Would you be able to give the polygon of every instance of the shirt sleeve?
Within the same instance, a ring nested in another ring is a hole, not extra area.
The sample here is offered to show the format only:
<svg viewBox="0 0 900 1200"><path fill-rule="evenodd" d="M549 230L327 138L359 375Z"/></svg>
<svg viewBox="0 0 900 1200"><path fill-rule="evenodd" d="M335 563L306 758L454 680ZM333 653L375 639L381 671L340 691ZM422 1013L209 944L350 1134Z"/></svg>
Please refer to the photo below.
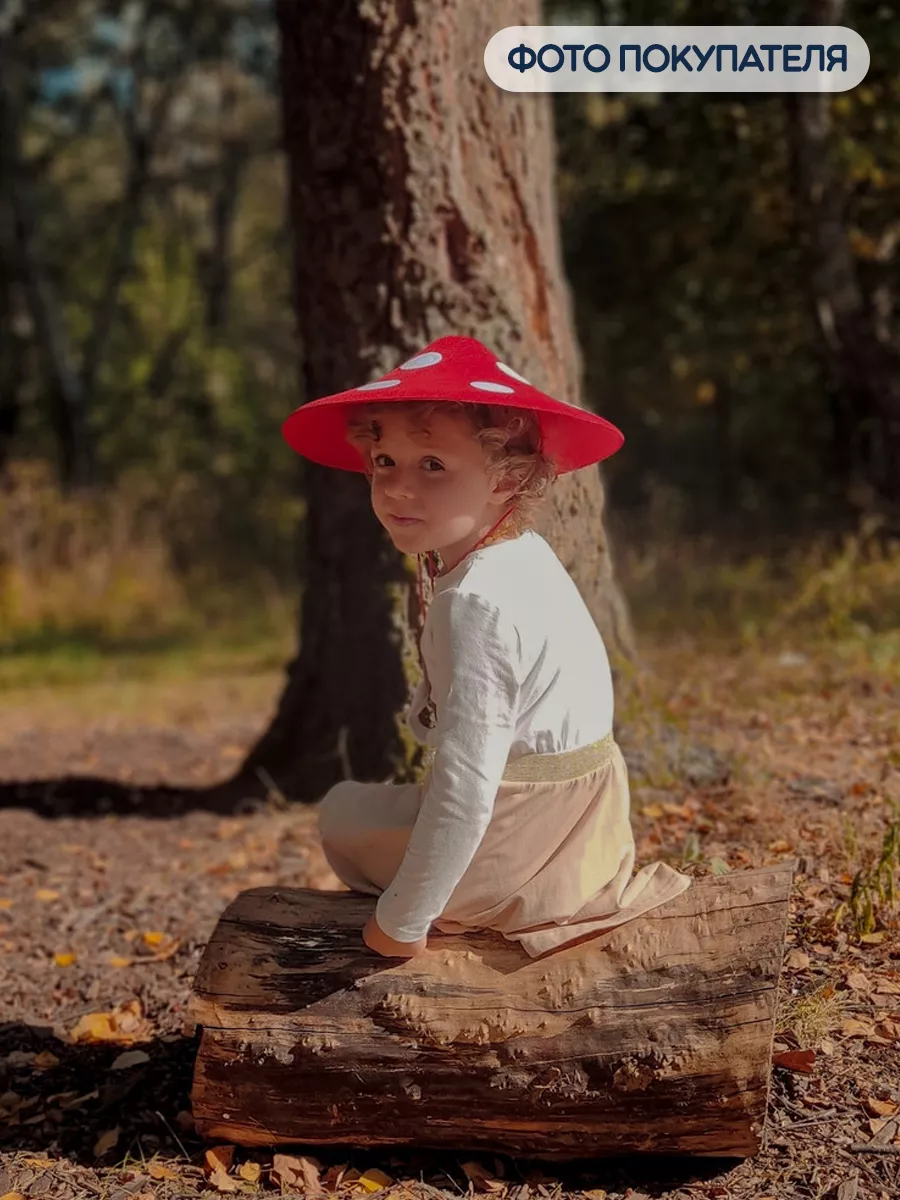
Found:
<svg viewBox="0 0 900 1200"><path fill-rule="evenodd" d="M431 689L437 712L437 738L435 754L416 823L399 870L377 903L376 914L379 925L393 939L411 943L426 934L432 921L439 917L478 849L490 821L497 792L516 731L519 695L516 667L517 638L504 628L498 608L480 597L449 590L436 595L428 615L435 650L428 660Z"/></svg>

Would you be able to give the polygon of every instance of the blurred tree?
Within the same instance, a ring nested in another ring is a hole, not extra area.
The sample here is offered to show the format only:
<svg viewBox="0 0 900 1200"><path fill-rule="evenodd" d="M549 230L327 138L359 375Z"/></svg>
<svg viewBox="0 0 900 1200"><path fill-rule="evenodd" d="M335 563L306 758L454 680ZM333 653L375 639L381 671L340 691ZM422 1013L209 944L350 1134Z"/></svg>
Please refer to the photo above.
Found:
<svg viewBox="0 0 900 1200"><path fill-rule="evenodd" d="M868 485L859 497L862 507L888 506L892 511L895 530L900 534L900 327L896 317L897 289L895 252L900 234L900 223L893 214L876 239L857 236L848 220L854 178L842 169L833 120L833 97L823 92L787 94L800 222L809 265L808 280L811 301L821 335L821 351L830 373L835 405L835 427L844 450L844 469L853 484ZM851 7L842 0L813 0L802 7L803 24L846 25ZM900 36L893 30L895 52L900 52Z"/></svg>
<svg viewBox="0 0 900 1200"><path fill-rule="evenodd" d="M65 481L128 486L162 511L176 564L210 593L262 571L296 587L295 527L299 509L296 463L277 435L280 422L295 400L297 350L293 336L289 267L284 255L286 189L276 93L276 33L269 0L212 0L200 7L175 0L36 0L5 5L0 16L0 54L11 68L0 73L0 167L0 310L13 318L0 322L0 457L54 458Z"/></svg>
<svg viewBox="0 0 900 1200"><path fill-rule="evenodd" d="M40 0L8 8L0 29L0 119L4 123L0 167L0 244L7 280L27 314L29 334L46 377L47 410L63 478L68 482L107 481L136 458L149 463L144 401L163 413L181 390L197 423L194 435L179 421L186 465L199 458L197 437L219 436L211 392L222 391L222 363L238 342L241 372L260 365L246 336L235 338L235 326L245 318L246 280L259 270L261 256L281 262L276 237L283 230L271 12L260 0L214 0L200 7L173 0L80 0L72 5ZM163 330L153 314L147 275L164 276L182 302L169 309ZM286 302L283 314L265 314L269 327L258 350L272 350L289 321ZM292 363L292 350L263 366L270 376ZM205 361L214 363L213 380L197 380L197 368ZM41 421L30 421L22 436L41 428ZM277 303L285 286L266 298Z"/></svg>
<svg viewBox="0 0 900 1200"><path fill-rule="evenodd" d="M898 344L891 314L896 275L900 85L900 21L894 6L856 4L846 5L845 20L865 37L873 59L865 83L845 94L793 97L777 93L575 93L555 95L560 156L559 188L564 250L586 362L586 398L624 427L629 444L608 468L613 509L647 512L648 537L658 537L685 527L777 533L845 517L870 500L855 487L867 441L884 469L886 433L876 433L860 391L876 415L897 387L888 343ZM563 0L547 3L547 19L596 23L712 25L802 23L811 18L807 0L784 5L771 0ZM853 334L845 320L841 371L820 323L835 303L858 312ZM821 304L824 279L834 281L838 243L856 296ZM832 182L816 206L807 199L823 171ZM823 258L821 236L830 229L831 253ZM860 353L868 360L864 371L849 366Z"/></svg>
<svg viewBox="0 0 900 1200"><path fill-rule="evenodd" d="M553 173L554 145L548 100L505 93L485 77L482 48L498 26L541 21L537 0L508 0L485 7L453 0L438 8L419 2L399 8L389 0L345 0L338 12L328 0L276 5L282 37L285 134L291 172L298 324L304 349L304 392L309 397L335 392L389 369L429 340L449 332L467 332L482 339L517 368L567 401L578 397L581 370L558 252ZM239 782L258 786L257 776L272 777L293 796L313 801L342 776L406 778L415 767L400 726L410 684L409 569L373 516L364 479L310 465L306 467L305 587L298 656L292 664L276 717L242 769ZM596 469L560 481L545 530L582 591L613 651L628 647L627 617L614 580L602 522L603 492Z"/></svg>

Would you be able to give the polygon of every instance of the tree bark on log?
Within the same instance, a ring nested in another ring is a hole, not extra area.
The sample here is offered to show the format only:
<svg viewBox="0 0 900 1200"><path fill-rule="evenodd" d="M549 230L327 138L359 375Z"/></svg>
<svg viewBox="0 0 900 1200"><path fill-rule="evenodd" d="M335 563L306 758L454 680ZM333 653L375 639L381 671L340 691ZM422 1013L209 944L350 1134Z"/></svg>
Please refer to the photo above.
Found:
<svg viewBox="0 0 900 1200"><path fill-rule="evenodd" d="M777 995L794 862L698 880L676 900L611 931L535 960L493 932L431 937L426 954L399 963L370 953L360 933L375 900L355 894L266 887L245 891L225 910L205 951L194 985L191 1016L203 1028L191 1099L199 1133L243 1145L307 1144L402 1145L488 1150L556 1160L646 1152L746 1157L759 1151L764 1127Z"/></svg>
<svg viewBox="0 0 900 1200"><path fill-rule="evenodd" d="M581 368L559 248L554 185L555 151L549 97L506 93L492 84L483 70L483 47L504 24L540 23L540 0L499 0L489 6L454 0L436 6L425 0L346 0L336 21L332 0L283 1L276 5L281 35L284 134L289 163L298 328L305 355L303 389L307 400L345 389L385 372L433 339L449 332L476 336L537 385L566 401L579 400ZM399 721L415 675L409 616L410 571L373 517L364 480L309 465L303 472L307 514L300 647L272 722L232 783L255 791L267 776L292 797L314 801L341 777L413 779L416 751ZM628 655L632 641L625 604L616 586L603 525L603 489L596 467L562 479L542 528L579 587L613 654Z"/></svg>

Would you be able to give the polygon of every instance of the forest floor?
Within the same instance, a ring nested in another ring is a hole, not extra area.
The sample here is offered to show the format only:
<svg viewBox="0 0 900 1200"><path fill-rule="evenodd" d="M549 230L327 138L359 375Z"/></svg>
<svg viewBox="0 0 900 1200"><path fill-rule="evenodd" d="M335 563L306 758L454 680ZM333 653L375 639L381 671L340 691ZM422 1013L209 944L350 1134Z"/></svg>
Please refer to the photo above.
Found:
<svg viewBox="0 0 900 1200"><path fill-rule="evenodd" d="M186 1023L186 1005L200 954L225 904L244 888L270 884L336 886L318 847L312 811L269 802L214 812L189 791L227 776L266 722L282 682L278 670L233 669L180 678L74 680L47 687L23 677L0 688L0 781L49 780L82 773L137 787L166 782L184 790L184 801L170 810L54 804L59 788L6 793L0 813L0 1196L150 1200L219 1192L300 1194L295 1156L237 1149L217 1174L191 1124L189 1092L197 1040ZM764 1147L748 1160L597 1160L560 1168L474 1154L484 1171L448 1154L312 1150L325 1190L362 1195L456 1196L476 1189L517 1200L584 1194L591 1200L623 1197L884 1200L900 1195L900 936L886 891L899 866L888 845L879 885L874 871L892 828L896 836L900 787L900 654L874 653L868 643L798 642L763 651L668 639L644 647L644 664L622 688L620 737L631 767L638 863L660 858L694 874L709 873L716 858L734 870L796 858ZM876 918L861 940L841 907L859 870Z"/></svg>

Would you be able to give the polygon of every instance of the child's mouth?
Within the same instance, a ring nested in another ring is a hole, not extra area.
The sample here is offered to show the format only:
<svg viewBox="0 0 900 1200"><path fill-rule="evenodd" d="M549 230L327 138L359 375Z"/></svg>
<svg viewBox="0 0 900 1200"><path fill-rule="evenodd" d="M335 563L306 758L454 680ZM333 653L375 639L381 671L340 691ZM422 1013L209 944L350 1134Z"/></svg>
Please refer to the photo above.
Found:
<svg viewBox="0 0 900 1200"><path fill-rule="evenodd" d="M388 514L388 517L391 522L401 525L410 525L420 523L422 519L411 517L403 517L393 514Z"/></svg>

